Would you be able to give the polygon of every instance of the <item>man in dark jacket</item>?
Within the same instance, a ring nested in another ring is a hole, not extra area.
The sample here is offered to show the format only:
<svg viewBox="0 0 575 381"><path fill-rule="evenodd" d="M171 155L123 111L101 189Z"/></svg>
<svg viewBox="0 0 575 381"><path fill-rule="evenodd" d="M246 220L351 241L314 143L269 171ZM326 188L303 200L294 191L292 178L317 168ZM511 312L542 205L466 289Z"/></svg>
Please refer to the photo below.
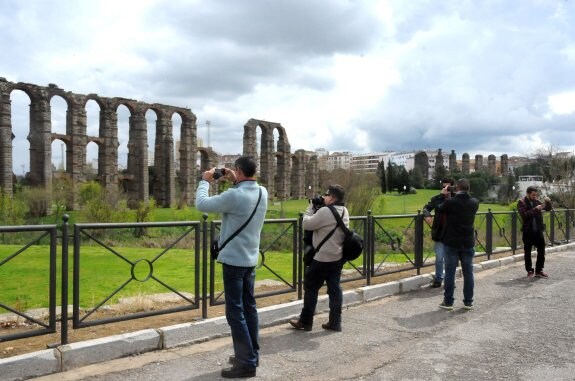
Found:
<svg viewBox="0 0 575 381"><path fill-rule="evenodd" d="M447 310L452 310L454 301L455 275L457 265L460 260L464 283L463 290L464 300L464 308L470 311L473 307L474 285L473 262L475 251L475 236L474 221L479 205L479 201L469 195L470 184L468 179L462 178L457 181L456 188L456 194L438 206L437 211L446 215L446 226L443 241L445 248L445 270L444 299L440 307ZM448 187L444 187L441 192L447 197L449 193Z"/></svg>
<svg viewBox="0 0 575 381"><path fill-rule="evenodd" d="M538 195L538 189L534 186L529 186L526 191L526 196L518 201L518 211L520 215L522 223L522 235L524 246L524 257L525 267L528 277L548 278L548 275L543 271L545 259L545 244L544 235L545 227L543 222L542 211L551 211L552 205L549 198L545 197L543 203L537 199ZM537 255L535 271L532 266L531 252L534 245L537 250Z"/></svg>
<svg viewBox="0 0 575 381"><path fill-rule="evenodd" d="M434 249L435 253L435 276L431 287L436 288L441 287L444 273L444 245L442 241L445 230L445 215L437 211L437 207L446 200L446 196L441 193L432 197L430 200L424 207L422 211L426 223L431 226L431 237L433 241L435 241ZM454 182L453 179L445 178L442 181L442 189L448 186L453 186ZM453 196L455 194L450 191L449 196ZM434 210L436 212L432 218L431 214Z"/></svg>

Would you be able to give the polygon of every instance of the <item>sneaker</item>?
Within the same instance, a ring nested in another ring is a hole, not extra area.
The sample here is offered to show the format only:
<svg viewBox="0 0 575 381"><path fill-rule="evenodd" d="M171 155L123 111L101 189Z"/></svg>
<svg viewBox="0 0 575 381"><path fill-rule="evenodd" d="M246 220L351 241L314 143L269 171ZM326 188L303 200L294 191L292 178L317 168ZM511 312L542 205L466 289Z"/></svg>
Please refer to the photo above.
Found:
<svg viewBox="0 0 575 381"><path fill-rule="evenodd" d="M542 271L538 271L537 273L536 271L535 277L538 278L546 278L550 277L546 273Z"/></svg>
<svg viewBox="0 0 575 381"><path fill-rule="evenodd" d="M471 311L469 310L473 310L473 304L465 304L463 308L466 310Z"/></svg>
<svg viewBox="0 0 575 381"><path fill-rule="evenodd" d="M528 271L527 277L529 278L533 278L534 274L534 271Z"/></svg>
<svg viewBox="0 0 575 381"><path fill-rule="evenodd" d="M444 302L442 302L439 306L440 308L451 311L452 309L453 311L453 305L449 305Z"/></svg>

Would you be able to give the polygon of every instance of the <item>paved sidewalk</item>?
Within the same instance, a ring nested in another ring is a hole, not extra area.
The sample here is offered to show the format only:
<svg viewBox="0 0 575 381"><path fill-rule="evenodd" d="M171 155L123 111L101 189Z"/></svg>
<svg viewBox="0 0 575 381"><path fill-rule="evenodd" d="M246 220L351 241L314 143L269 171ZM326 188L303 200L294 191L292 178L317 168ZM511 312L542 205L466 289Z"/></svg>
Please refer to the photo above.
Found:
<svg viewBox="0 0 575 381"><path fill-rule="evenodd" d="M312 332L293 331L287 324L261 329L261 357L256 379L267 380L575 380L575 250L548 253L545 270L551 275L549 279L527 279L521 262L476 273L475 310L468 312L462 309L462 279L457 279L455 311L445 311L437 308L442 299L442 289L426 288L347 308L343 315L343 333L323 331L320 324L328 319L325 313L318 316ZM141 380L217 380L232 350L230 337L226 337L199 344L146 353L141 355L109 361L34 379L40 381L103 380L116 381Z"/></svg>

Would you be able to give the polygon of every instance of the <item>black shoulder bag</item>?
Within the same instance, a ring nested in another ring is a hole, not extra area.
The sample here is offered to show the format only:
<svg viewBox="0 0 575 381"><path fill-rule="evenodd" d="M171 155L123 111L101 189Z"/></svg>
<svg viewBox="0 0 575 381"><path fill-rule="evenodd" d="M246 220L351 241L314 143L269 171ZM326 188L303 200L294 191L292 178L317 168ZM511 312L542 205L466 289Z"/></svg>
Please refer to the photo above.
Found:
<svg viewBox="0 0 575 381"><path fill-rule="evenodd" d="M329 207L337 221L337 225L344 231L345 235L343 243L342 258L345 261L351 261L357 259L361 254L363 250L363 246L364 242L363 237L353 231L348 229L343 222L341 217L332 205L327 206Z"/></svg>
<svg viewBox="0 0 575 381"><path fill-rule="evenodd" d="M258 200L255 207L250 216L243 225L238 228L234 233L227 238L221 246L219 246L219 236L212 241L211 250L210 249L212 259L216 261L220 251L234 238L247 226L255 214L259 205L261 199L262 193L261 186L259 189L259 195Z"/></svg>

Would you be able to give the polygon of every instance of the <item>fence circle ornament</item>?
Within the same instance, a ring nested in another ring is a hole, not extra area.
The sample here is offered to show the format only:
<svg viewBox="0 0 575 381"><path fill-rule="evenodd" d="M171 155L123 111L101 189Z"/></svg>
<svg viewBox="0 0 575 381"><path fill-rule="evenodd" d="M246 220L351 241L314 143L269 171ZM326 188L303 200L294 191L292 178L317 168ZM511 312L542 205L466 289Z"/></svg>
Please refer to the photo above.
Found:
<svg viewBox="0 0 575 381"><path fill-rule="evenodd" d="M149 260L145 259L139 259L132 264L131 271L131 275L134 280L141 282L146 282L152 277L153 273L153 265ZM141 262L143 265L138 266ZM147 264L147 269L145 265L145 264ZM138 269L135 268L138 267Z"/></svg>

